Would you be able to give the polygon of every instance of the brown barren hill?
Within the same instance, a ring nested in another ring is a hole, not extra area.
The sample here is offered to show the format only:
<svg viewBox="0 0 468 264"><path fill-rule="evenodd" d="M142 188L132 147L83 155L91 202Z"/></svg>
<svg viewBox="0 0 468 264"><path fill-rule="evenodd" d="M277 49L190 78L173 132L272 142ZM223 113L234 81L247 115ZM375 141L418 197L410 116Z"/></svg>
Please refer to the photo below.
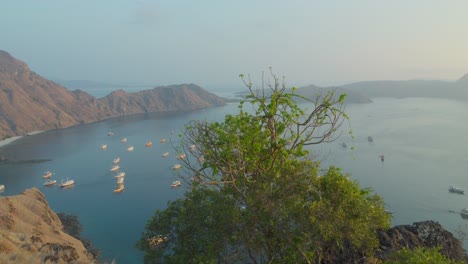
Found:
<svg viewBox="0 0 468 264"><path fill-rule="evenodd" d="M18 195L5 197L0 197L0 263L94 263L93 257L85 248L81 241L63 232L63 227L61 221L53 210L49 207L44 195L37 188L33 188L24 191L23 193Z"/></svg>
<svg viewBox="0 0 468 264"><path fill-rule="evenodd" d="M98 99L81 90L71 91L32 72L25 63L16 59L4 51L0 51L0 140L13 136L26 134L30 132L69 127L74 125L88 123L122 115L155 112L162 112L198 109L225 104L224 99L208 92L194 84L171 85L133 93L128 93L122 90L115 91L103 98Z"/></svg>

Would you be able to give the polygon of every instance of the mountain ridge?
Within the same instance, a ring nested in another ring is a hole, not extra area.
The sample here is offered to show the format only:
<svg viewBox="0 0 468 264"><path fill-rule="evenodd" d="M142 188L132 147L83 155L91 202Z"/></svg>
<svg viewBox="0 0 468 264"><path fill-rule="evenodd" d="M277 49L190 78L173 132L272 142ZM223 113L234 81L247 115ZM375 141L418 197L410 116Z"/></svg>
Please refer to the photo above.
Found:
<svg viewBox="0 0 468 264"><path fill-rule="evenodd" d="M152 89L131 93L127 93L123 91L115 91L102 98L96 98L84 91L78 89L72 91L54 82L41 77L30 70L27 64L15 58L5 51L0 51L0 140L14 136L23 135L31 132L70 127L75 125L89 123L123 115L156 112L163 112L200 109L213 106L225 105L224 99L208 92L196 84L185 84L156 87Z"/></svg>

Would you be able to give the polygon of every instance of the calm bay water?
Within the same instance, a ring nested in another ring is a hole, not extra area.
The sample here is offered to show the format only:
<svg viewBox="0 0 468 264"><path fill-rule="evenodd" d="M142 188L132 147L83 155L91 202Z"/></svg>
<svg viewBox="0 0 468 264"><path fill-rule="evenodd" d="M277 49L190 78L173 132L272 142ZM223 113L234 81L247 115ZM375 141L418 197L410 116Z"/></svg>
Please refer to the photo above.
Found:
<svg viewBox="0 0 468 264"><path fill-rule="evenodd" d="M0 149L0 154L13 159L28 159L49 158L53 161L37 164L0 165L0 184L5 184L7 189L2 195L15 195L27 188L38 187L46 196L50 206L57 212L72 213L78 215L83 226L83 236L90 239L108 260L114 259L119 263L142 263L142 253L133 247L154 210L164 208L169 201L183 194L183 188L173 190L169 186L175 178L171 169L176 160L170 140L177 141L177 135L186 123L193 119L220 120L228 113L236 113L237 103L224 106L186 113L140 115L113 119L102 122L25 137ZM314 147L313 151L322 161L323 166L335 165L347 172L364 187L370 187L383 196L388 208L394 211L393 224L408 224L415 221L436 220L452 231L458 226L467 223L457 214L448 211L468 207L468 196L451 194L447 189L451 184L468 189L467 164L468 142L463 140L468 128L468 123L462 121L468 112L468 103L448 100L419 98L397 99L377 98L372 104L349 105L346 110L351 118L351 125L355 135L354 141L345 134L335 142ZM74 188L65 190L55 187L47 188L42 186L42 173L47 170L53 171L58 182L70 178L76 181ZM125 191L119 194L112 193L115 186L114 174L109 171L115 157L121 157L121 170L126 172ZM144 143L151 140L154 144L152 148L145 148ZM131 145L135 146L134 153L124 150ZM98 147L102 144L108 144L108 149L104 151ZM167 159L160 155L167 151L172 153ZM158 143L161 138L167 138L167 144ZM128 141L125 145L119 140L127 136ZM368 136L375 138L373 144L367 141ZM380 162L379 155L385 155L385 162ZM115 136L106 136L110 130ZM342 142L346 143L348 148L341 147ZM172 129L176 134L169 134Z"/></svg>

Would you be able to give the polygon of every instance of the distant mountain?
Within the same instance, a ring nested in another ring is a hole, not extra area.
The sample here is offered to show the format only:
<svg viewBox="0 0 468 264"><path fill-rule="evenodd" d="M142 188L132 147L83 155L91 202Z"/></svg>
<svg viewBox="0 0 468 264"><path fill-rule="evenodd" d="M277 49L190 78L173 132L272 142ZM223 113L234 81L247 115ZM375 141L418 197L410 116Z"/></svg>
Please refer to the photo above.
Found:
<svg viewBox="0 0 468 264"><path fill-rule="evenodd" d="M154 112L161 112L199 109L211 106L221 105L225 103L223 99L206 91L195 84L187 84L159 87L149 90L132 93L127 93L123 91L116 91L103 98L98 99L81 90L71 91L56 83L48 80L32 72L25 63L16 59L6 52L0 50L0 139L18 135L22 135L34 131L68 127L75 125L98 121L107 118L121 115Z"/></svg>

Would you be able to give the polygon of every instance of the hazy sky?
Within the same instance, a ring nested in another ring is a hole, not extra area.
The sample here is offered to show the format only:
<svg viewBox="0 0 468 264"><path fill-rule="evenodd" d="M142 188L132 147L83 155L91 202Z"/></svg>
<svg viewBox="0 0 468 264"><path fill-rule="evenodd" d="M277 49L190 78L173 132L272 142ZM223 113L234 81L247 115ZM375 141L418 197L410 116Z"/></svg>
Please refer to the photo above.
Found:
<svg viewBox="0 0 468 264"><path fill-rule="evenodd" d="M456 79L468 72L468 1L464 0L303 0L274 1L252 0L223 1L219 0L176 0L156 1L104 0L0 0L0 48L29 64L30 68L45 77L71 80L78 79L112 82L128 82L160 85L184 83L196 83L206 87L239 85L238 73L249 73L258 80L261 72L271 66L277 74L286 76L288 84L295 85L309 84L334 85L360 80L433 78L438 79Z"/></svg>

